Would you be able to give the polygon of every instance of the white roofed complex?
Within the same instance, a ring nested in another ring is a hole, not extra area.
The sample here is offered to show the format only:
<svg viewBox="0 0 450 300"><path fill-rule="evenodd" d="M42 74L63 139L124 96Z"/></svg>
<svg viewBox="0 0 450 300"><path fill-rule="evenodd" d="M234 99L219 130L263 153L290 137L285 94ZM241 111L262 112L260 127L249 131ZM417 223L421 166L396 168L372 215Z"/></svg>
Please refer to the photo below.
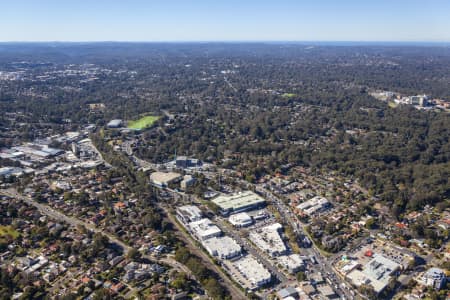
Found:
<svg viewBox="0 0 450 300"><path fill-rule="evenodd" d="M123 122L121 119L114 119L109 122L108 121L107 127L110 128L118 128L122 126Z"/></svg>
<svg viewBox="0 0 450 300"><path fill-rule="evenodd" d="M372 260L371 260L366 264L363 267L362 271L355 269L346 275L357 287L363 284L367 284L371 285L376 293L380 293L388 285L393 273L399 269L400 269L401 265L389 259L384 256L379 254L375 254Z"/></svg>
<svg viewBox="0 0 450 300"><path fill-rule="evenodd" d="M280 230L282 229L282 225L278 223L273 224L269 225L256 230L256 231L250 233L249 237L252 242L263 251L267 253L273 257L279 256L284 254L287 250L286 246L280 234Z"/></svg>
<svg viewBox="0 0 450 300"><path fill-rule="evenodd" d="M182 179L182 178L181 174L173 172L155 172L150 175L150 179L153 184L160 187L166 187L171 183L175 182Z"/></svg>
<svg viewBox="0 0 450 300"><path fill-rule="evenodd" d="M231 213L241 212L259 207L265 204L266 201L263 198L251 191L247 191L243 192L237 193L230 195L222 195L211 201L220 207L221 213L225 215Z"/></svg>
<svg viewBox="0 0 450 300"><path fill-rule="evenodd" d="M241 254L241 246L234 240L231 237L225 236L221 237L214 237L206 240L201 243L205 248L212 256L216 256L220 259L230 259L235 257Z"/></svg>
<svg viewBox="0 0 450 300"><path fill-rule="evenodd" d="M330 206L330 205L329 201L325 198L320 196L316 196L311 199L304 202L298 205L296 208L300 210L307 215L313 215L325 209Z"/></svg>
<svg viewBox="0 0 450 300"><path fill-rule="evenodd" d="M201 219L202 217L202 213L200 209L196 206L190 205L186 205L177 208L177 217L182 223L187 224L191 222L197 221Z"/></svg>
<svg viewBox="0 0 450 300"><path fill-rule="evenodd" d="M420 280L420 282L427 286L433 287L434 288L438 290L444 287L444 286L446 282L446 275L445 273L442 269L434 267L432 268L431 268L425 272Z"/></svg>
<svg viewBox="0 0 450 300"><path fill-rule="evenodd" d="M232 263L237 268L239 272L250 284L250 289L256 289L270 282L271 280L271 275L269 271L252 256L248 255Z"/></svg>
<svg viewBox="0 0 450 300"><path fill-rule="evenodd" d="M306 264L299 254L290 254L292 255L281 256L277 258L277 262L280 264L291 273L294 273L304 269Z"/></svg>
<svg viewBox="0 0 450 300"><path fill-rule="evenodd" d="M240 213L239 213L231 215L228 219L230 223L234 226L239 227L244 227L253 224L253 220L251 217L251 216L244 212Z"/></svg>
<svg viewBox="0 0 450 300"><path fill-rule="evenodd" d="M214 237L220 236L222 233L221 229L210 220L206 218L205 218L198 221L192 222L188 224L189 229L190 229L195 236L201 241Z"/></svg>

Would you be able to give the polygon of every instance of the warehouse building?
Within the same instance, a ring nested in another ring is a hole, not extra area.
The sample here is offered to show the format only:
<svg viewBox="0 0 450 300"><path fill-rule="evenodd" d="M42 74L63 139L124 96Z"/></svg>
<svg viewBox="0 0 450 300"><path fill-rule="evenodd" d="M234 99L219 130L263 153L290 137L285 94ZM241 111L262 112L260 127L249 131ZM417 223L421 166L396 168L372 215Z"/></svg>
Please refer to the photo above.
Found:
<svg viewBox="0 0 450 300"><path fill-rule="evenodd" d="M64 152L63 150L54 148L51 148L46 145L42 145L33 143L28 143L22 146L13 147L12 149L13 149L15 153L22 153L29 156L39 158L45 159L54 157L63 154Z"/></svg>
<svg viewBox="0 0 450 300"><path fill-rule="evenodd" d="M172 172L155 172L150 175L150 179L151 183L158 187L167 187L169 184L177 182L181 180L182 179L182 175L178 173Z"/></svg>
<svg viewBox="0 0 450 300"><path fill-rule="evenodd" d="M13 176L17 177L22 176L25 172L25 170L21 168L15 167L1 167L0 170L0 177L8 177Z"/></svg>
<svg viewBox="0 0 450 300"><path fill-rule="evenodd" d="M212 200L220 209L222 215L227 215L231 213L236 213L245 211L257 208L263 206L267 202L263 198L251 191L245 191L247 192L242 192L229 195L222 195Z"/></svg>

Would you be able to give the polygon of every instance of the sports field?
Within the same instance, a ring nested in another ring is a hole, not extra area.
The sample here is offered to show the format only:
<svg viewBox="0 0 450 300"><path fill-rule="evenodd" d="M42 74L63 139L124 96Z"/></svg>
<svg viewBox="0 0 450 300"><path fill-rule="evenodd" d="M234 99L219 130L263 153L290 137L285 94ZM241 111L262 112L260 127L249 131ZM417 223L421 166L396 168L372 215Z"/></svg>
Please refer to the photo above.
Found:
<svg viewBox="0 0 450 300"><path fill-rule="evenodd" d="M145 116L137 120L132 121L128 121L127 127L131 129L137 129L139 130L144 129L151 126L152 125L161 117L158 116Z"/></svg>
<svg viewBox="0 0 450 300"><path fill-rule="evenodd" d="M286 93L282 94L282 97L287 98L292 98L297 96L297 94L293 93Z"/></svg>

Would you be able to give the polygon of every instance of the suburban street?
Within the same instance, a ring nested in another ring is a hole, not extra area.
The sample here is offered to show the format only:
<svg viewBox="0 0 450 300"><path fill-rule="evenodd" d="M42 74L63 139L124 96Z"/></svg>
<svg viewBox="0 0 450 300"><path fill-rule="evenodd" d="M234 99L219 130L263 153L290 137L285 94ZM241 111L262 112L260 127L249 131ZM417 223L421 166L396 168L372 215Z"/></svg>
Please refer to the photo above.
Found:
<svg viewBox="0 0 450 300"><path fill-rule="evenodd" d="M12 189L7 190L0 190L0 194L11 197L19 199L30 205L35 206L41 213L50 217L56 220L62 221L72 226L83 226L88 229L94 232L103 234L108 237L110 241L118 245L124 249L125 254L133 248L126 244L119 239L112 235L90 224L73 217L68 216L54 209L47 205L39 203L33 200L29 197L19 194L16 190ZM170 257L163 257L156 259L154 257L147 255L143 255L142 257L156 263L160 263L165 264L179 271L184 272L193 278L191 271L185 266L174 259Z"/></svg>
<svg viewBox="0 0 450 300"><path fill-rule="evenodd" d="M341 298L345 297L349 299L353 299L353 296L347 290L342 288L342 283L344 283L336 274L333 268L327 258L322 255L317 247L313 243L310 248L302 248L303 254L309 257L313 256L317 262L317 268L322 274L326 278L332 282L332 286L335 291ZM274 195L269 191L265 189L260 185L255 185L256 191L265 196L267 200L271 201L280 213L287 220L289 224L293 229L297 237L297 238L307 236L306 231L303 225L295 216L284 202Z"/></svg>

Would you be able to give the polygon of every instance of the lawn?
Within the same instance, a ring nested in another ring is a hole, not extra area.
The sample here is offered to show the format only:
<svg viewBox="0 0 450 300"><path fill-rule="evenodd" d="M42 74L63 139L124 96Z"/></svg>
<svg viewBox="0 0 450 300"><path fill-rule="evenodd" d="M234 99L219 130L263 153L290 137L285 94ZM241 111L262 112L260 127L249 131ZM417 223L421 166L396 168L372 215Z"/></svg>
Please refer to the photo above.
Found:
<svg viewBox="0 0 450 300"><path fill-rule="evenodd" d="M18 238L20 234L19 232L14 229L10 226L0 226L0 239L1 239L7 236L11 236L14 239Z"/></svg>
<svg viewBox="0 0 450 300"><path fill-rule="evenodd" d="M132 121L128 121L127 127L131 129L135 129L139 130L144 129L151 126L152 125L161 117L158 116L145 116L137 120Z"/></svg>
<svg viewBox="0 0 450 300"><path fill-rule="evenodd" d="M391 108L395 108L399 105L397 103L389 101L388 104L389 107Z"/></svg>

